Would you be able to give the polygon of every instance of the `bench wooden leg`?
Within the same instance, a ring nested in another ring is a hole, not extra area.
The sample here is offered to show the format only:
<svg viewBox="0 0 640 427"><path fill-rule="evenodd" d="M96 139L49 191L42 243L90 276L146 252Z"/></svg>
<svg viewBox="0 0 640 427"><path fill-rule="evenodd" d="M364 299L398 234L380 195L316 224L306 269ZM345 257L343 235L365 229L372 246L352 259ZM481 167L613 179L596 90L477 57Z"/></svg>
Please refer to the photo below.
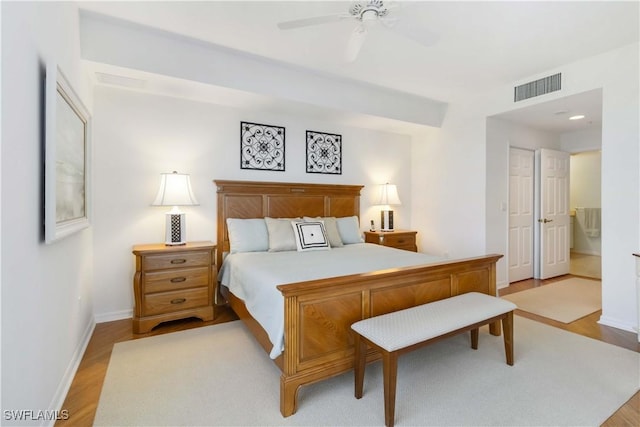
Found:
<svg viewBox="0 0 640 427"><path fill-rule="evenodd" d="M398 356L397 352L390 352L382 351L383 367L384 391L385 421L385 426L390 427L394 425L395 404L397 373L397 364Z"/></svg>
<svg viewBox="0 0 640 427"><path fill-rule="evenodd" d="M498 320L490 324L490 334L496 336L500 336L501 334L501 332L500 321Z"/></svg>
<svg viewBox="0 0 640 427"><path fill-rule="evenodd" d="M512 366L514 363L513 340L513 311L509 311L502 320L505 352L507 364Z"/></svg>
<svg viewBox="0 0 640 427"><path fill-rule="evenodd" d="M360 335L356 333L355 336L355 354L354 367L355 389L355 397L359 400L363 395L363 385L366 361L366 351L367 347L366 342L362 339Z"/></svg>
<svg viewBox="0 0 640 427"><path fill-rule="evenodd" d="M470 331L471 335L471 345L472 349L476 350L478 349L479 329L480 328L475 328Z"/></svg>

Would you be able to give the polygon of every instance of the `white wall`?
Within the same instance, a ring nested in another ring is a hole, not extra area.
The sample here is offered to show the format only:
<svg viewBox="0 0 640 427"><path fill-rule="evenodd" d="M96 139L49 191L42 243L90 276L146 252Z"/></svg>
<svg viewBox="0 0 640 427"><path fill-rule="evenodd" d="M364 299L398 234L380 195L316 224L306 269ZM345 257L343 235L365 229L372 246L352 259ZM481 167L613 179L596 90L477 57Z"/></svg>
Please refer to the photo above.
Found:
<svg viewBox="0 0 640 427"><path fill-rule="evenodd" d="M87 105L86 82L82 79L80 70L77 7L70 3L2 2L2 243L2 397L3 423L14 425L49 424L45 419L21 421L6 418L5 410L51 410L60 409L68 387L93 327L92 298L92 229L87 229L50 245L44 245L42 230L43 159L41 150L42 142L44 70L47 62L56 61Z"/></svg>
<svg viewBox="0 0 640 427"><path fill-rule="evenodd" d="M294 182L315 182L365 185L361 200L362 229L367 229L370 218L379 223L379 210L370 204L376 195L376 185L388 181L397 184L402 205L395 208L398 229L411 227L411 141L408 136L340 126L308 117L277 114L267 111L245 111L198 102L145 94L102 86L94 91L95 120L93 124L94 138L94 254L96 259L94 273L95 311L98 322L131 316L133 304L132 283L134 260L131 250L133 244L164 241L164 207L150 207L158 187L160 173L175 170L191 175L192 185L200 206L185 208L188 240L216 240L216 197L213 179L231 179ZM240 120L284 126L286 134L285 172L240 170ZM341 134L343 139L343 174L306 174L305 130L313 130Z"/></svg>
<svg viewBox="0 0 640 427"><path fill-rule="evenodd" d="M484 138L478 139L478 135L485 135L485 117L477 116L467 103L452 103L448 111L442 129L429 131L425 136L413 137L412 164L412 202L414 208L412 214L412 228L419 231L417 238L421 251L441 256L453 258L476 256L485 252L484 216L485 196L485 151Z"/></svg>
<svg viewBox="0 0 640 427"><path fill-rule="evenodd" d="M601 62L593 64L595 68L592 72L602 76L604 89L603 94L602 169L602 223L603 313L600 320L602 323L627 329L638 326L638 315L639 307L634 277L634 257L630 255L639 249L640 217L639 203L640 195L640 185L637 172L640 168L639 120L640 112L638 99L640 90L638 55L640 50L637 44L626 49L614 52L607 57L603 56Z"/></svg>
<svg viewBox="0 0 640 427"><path fill-rule="evenodd" d="M508 259L509 191L509 147L533 150L541 148L554 149L559 149L560 139L558 135L533 129L496 118L487 118L487 152L486 156L487 168L487 215L486 219L487 229L492 231L487 233L486 244L487 252L504 254L504 258L499 261L497 267L497 283L499 288L509 284L508 269L509 263Z"/></svg>

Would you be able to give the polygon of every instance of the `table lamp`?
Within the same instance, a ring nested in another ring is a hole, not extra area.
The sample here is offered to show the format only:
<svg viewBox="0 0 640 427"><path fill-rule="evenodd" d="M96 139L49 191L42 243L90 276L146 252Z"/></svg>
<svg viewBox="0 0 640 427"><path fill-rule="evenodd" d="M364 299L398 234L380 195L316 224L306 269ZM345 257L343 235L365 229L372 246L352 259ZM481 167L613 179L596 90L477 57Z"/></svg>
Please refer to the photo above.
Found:
<svg viewBox="0 0 640 427"><path fill-rule="evenodd" d="M391 205L401 205L401 202L398 196L396 185L387 183L380 186L380 196L376 204L383 206L381 213L381 231L393 231L394 228L393 223L393 210L389 209Z"/></svg>
<svg viewBox="0 0 640 427"><path fill-rule="evenodd" d="M161 178L160 187L152 206L170 206L174 207L170 211L166 213L166 233L165 244L169 246L186 244L186 236L185 213L179 209L179 206L192 206L199 205L192 191L189 174L180 174L175 171L171 173L162 173Z"/></svg>

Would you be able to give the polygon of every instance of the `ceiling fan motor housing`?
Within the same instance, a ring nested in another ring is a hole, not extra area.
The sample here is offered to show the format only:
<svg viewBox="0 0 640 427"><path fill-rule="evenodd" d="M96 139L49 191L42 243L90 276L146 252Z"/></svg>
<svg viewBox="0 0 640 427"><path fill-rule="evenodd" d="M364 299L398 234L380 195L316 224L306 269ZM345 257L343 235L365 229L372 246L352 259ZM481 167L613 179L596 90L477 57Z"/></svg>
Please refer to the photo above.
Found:
<svg viewBox="0 0 640 427"><path fill-rule="evenodd" d="M364 22L377 20L378 18L386 16L388 12L388 10L384 5L382 0L371 0L367 2L358 2L353 4L350 8L349 13L353 16Z"/></svg>

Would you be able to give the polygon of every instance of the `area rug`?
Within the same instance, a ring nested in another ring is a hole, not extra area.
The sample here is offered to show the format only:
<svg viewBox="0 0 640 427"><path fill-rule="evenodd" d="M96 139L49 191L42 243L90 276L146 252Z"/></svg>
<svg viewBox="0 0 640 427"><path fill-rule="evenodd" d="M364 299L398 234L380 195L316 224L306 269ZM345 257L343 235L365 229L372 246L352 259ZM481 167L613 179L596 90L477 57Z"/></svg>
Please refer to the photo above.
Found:
<svg viewBox="0 0 640 427"><path fill-rule="evenodd" d="M516 304L520 310L528 312L565 323L569 323L593 313L601 309L601 282L597 280L592 280L580 278L570 278L524 291L506 295L501 297Z"/></svg>
<svg viewBox="0 0 640 427"><path fill-rule="evenodd" d="M640 354L618 347L515 316L515 365L506 365L502 337L489 336L487 327L481 329L479 350L470 349L468 334L460 335L403 355L399 360L397 390L396 425L432 425L577 426L600 425L639 389ZM354 399L353 373L348 373L300 389L298 411L293 415L284 419L279 412L279 371L239 320L228 323L119 343L114 346L96 413L95 425L107 426L322 425L384 425L382 374L380 362L368 365L365 375L364 398Z"/></svg>

